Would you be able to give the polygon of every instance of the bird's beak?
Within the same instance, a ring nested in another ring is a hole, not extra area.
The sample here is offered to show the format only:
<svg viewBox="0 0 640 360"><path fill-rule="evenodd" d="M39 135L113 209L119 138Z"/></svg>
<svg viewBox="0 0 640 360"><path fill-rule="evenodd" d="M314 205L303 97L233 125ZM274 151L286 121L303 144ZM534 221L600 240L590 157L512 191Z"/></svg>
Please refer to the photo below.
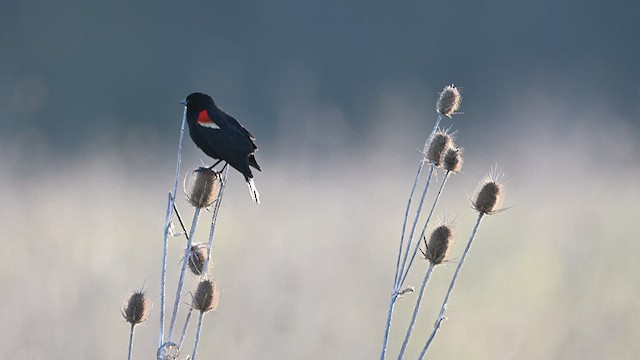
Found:
<svg viewBox="0 0 640 360"><path fill-rule="evenodd" d="M181 100L180 99L179 104L180 104L184 106L187 106L187 100L185 99Z"/></svg>

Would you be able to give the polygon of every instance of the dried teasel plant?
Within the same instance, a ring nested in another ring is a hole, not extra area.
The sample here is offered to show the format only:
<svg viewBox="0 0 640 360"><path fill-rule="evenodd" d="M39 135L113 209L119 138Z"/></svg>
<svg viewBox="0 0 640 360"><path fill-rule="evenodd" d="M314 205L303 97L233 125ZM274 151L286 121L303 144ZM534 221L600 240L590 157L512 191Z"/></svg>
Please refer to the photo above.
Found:
<svg viewBox="0 0 640 360"><path fill-rule="evenodd" d="M138 291L134 291L129 297L125 304L122 306L121 311L124 320L130 324L130 330L128 352L128 359L131 360L134 337L134 332L135 326L145 322L149 317L151 309L151 303L143 290Z"/></svg>
<svg viewBox="0 0 640 360"><path fill-rule="evenodd" d="M422 360L439 329L443 320L445 319L444 315L450 297L472 244L477 235L482 220L485 215L490 215L495 214L503 210L498 208L504 197L504 185L502 181L503 175L497 171L497 167L494 167L486 177L482 179L478 187L475 198L472 202L472 207L479 213L462 256L459 261L447 291L432 331L418 358Z"/></svg>
<svg viewBox="0 0 640 360"><path fill-rule="evenodd" d="M450 246L453 240L453 230L451 226L446 224L442 224L435 228L432 233L428 242L424 237L425 251L421 251L425 259L427 259L432 265L440 265L446 260Z"/></svg>
<svg viewBox="0 0 640 360"><path fill-rule="evenodd" d="M205 208L210 206L214 203L218 196L220 191L220 174L212 169L204 167L200 167L191 172L191 176L188 178L188 182L185 186L185 192L187 195L187 199L190 204L195 207Z"/></svg>
<svg viewBox="0 0 640 360"><path fill-rule="evenodd" d="M448 148L444 156L442 167L448 172L454 173L458 173L461 171L463 163L463 149L452 146L452 147Z"/></svg>
<svg viewBox="0 0 640 360"><path fill-rule="evenodd" d="M472 202L472 208L482 215L492 215L505 210L500 208L503 202L505 189L502 181L503 175L497 172L495 168L479 183L475 196Z"/></svg>
<svg viewBox="0 0 640 360"><path fill-rule="evenodd" d="M454 141L452 135L445 130L438 129L432 138L425 154L425 158L437 166L441 165L444 157L448 150L454 146Z"/></svg>
<svg viewBox="0 0 640 360"><path fill-rule="evenodd" d="M461 104L462 99L461 94L459 89L452 84L445 87L441 93L439 94L439 98L436 105L437 112L441 114L450 118L456 113L459 108Z"/></svg>
<svg viewBox="0 0 640 360"><path fill-rule="evenodd" d="M448 262L448 255L454 232L450 223L441 223L432 230L428 240L425 234L448 179L453 175L461 172L464 161L464 150L456 145L454 137L449 131L440 129L439 124L443 117L449 118L458 113L461 103L460 89L451 85L445 87L439 94L436 104L436 109L439 114L433 129L422 150L422 157L406 207L394 279L394 285L389 304L387 319L380 359L385 360L394 307L398 299L407 297L402 289L413 288L405 284L419 249L428 262L421 286L417 293L417 300L398 358L403 358L408 346L425 292L426 287L434 268ZM484 215L491 215L503 210L499 208L504 194L504 186L494 170L491 176L483 181L471 202L473 207L479 214L466 247L455 271L433 330L420 356L421 360L430 345L444 318L444 311L471 245ZM421 217L421 211L425 203L425 199L433 174L441 170L444 174L440 181L440 186L435 196L429 213L420 232L415 229ZM412 225L408 226L409 215L418 181L424 164L428 164L428 174L415 211L415 215ZM421 239L425 249L420 248ZM413 253L409 252L413 246Z"/></svg>
<svg viewBox="0 0 640 360"><path fill-rule="evenodd" d="M191 272L195 275L201 275L205 272L205 264L207 259L208 253L207 244L202 243L200 244L193 244L189 253L188 263L188 267Z"/></svg>
<svg viewBox="0 0 640 360"><path fill-rule="evenodd" d="M405 286L404 284L413 264L420 246L420 239L423 238L449 175L459 172L462 162L461 152L448 154L450 149L455 148L454 139L447 131L439 129L440 123L443 117L452 118L457 112L461 104L461 98L459 89L452 85L446 87L437 95L436 108L438 115L432 130L429 134L421 152L422 154L415 179L407 202L401 234L394 278L394 284L390 298L384 335L382 344L381 359L385 359L395 304ZM446 171L428 216L420 233L416 232L426 196L434 173L440 169ZM410 210L416 189L425 164L428 164L428 172L425 184L419 199L412 224L408 228Z"/></svg>
<svg viewBox="0 0 640 360"><path fill-rule="evenodd" d="M214 310L217 308L219 297L219 287L216 283L209 279L202 279L198 284L192 300L191 306L193 310L199 311L199 316L196 333L194 347L191 357L192 360L195 360L199 341L201 335L201 331L204 314Z"/></svg>
<svg viewBox="0 0 640 360"><path fill-rule="evenodd" d="M423 240L425 246L425 250L420 249L424 257L428 260L429 264L424 276L416 301L410 322L398 357L399 359L403 358L413 331L422 302L427 284L435 267L442 264L446 260L449 249L453 240L454 233L451 225L442 221L442 224L438 225L431 233L428 243L425 236Z"/></svg>

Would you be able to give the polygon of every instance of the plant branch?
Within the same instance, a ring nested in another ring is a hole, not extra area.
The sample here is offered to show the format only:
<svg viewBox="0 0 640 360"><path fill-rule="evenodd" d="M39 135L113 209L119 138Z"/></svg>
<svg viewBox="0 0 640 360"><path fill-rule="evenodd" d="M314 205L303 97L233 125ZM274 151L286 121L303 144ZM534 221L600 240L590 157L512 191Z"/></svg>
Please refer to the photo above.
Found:
<svg viewBox="0 0 640 360"><path fill-rule="evenodd" d="M190 306L186 316L185 322L178 346L181 349L187 333L188 327L193 310L192 306L191 308Z"/></svg>
<svg viewBox="0 0 640 360"><path fill-rule="evenodd" d="M226 185L228 173L228 167L225 167L221 182L220 190L214 208L211 224L208 242L207 247L207 254L204 265L203 270L200 276L201 276L202 280L205 276L210 262L214 237L214 233L224 193Z"/></svg>
<svg viewBox="0 0 640 360"><path fill-rule="evenodd" d="M184 279L186 274L186 270L191 250L192 242L199 217L201 209L200 207L196 207L195 210L189 235L185 251L185 255L184 259L182 263L182 267L180 276L177 288L173 311L169 331L169 340L172 341L173 337L180 300L182 290L184 283Z"/></svg>
<svg viewBox="0 0 640 360"><path fill-rule="evenodd" d="M173 208L174 210L177 218L180 224L184 234L187 240L189 239L187 231L180 214L174 201Z"/></svg>
<svg viewBox="0 0 640 360"><path fill-rule="evenodd" d="M411 204L422 170L425 162L424 154L420 161L419 166L410 194L405 212L396 266L393 290L389 305L387 320L384 335L380 359L383 360L385 359L394 306L398 296L400 278L403 270L400 269L400 264L404 242ZM428 146L442 119L442 115L440 113L437 118L434 126L429 136L425 142L422 153L426 153ZM428 186L427 182L418 211L418 215L421 208ZM413 232L408 241L409 245L410 245ZM403 263L403 268L406 261L406 254ZM410 246L408 246L406 252L408 253ZM431 177L430 173L428 182ZM415 231L415 223L413 229Z"/></svg>
<svg viewBox="0 0 640 360"><path fill-rule="evenodd" d="M432 162L429 168L429 172L425 186L421 196L419 205L414 220L410 234L408 238L402 263L400 270L399 276L396 283L396 290L400 290L401 287L402 275L405 271L405 267L409 254L410 248L414 238L415 232L424 203L425 198L434 172L435 166ZM415 243L419 244L419 240Z"/></svg>
<svg viewBox="0 0 640 360"><path fill-rule="evenodd" d="M410 323L398 357L398 359L402 359L406 350L411 335L415 325L416 320L421 304L421 303L427 283L431 275L435 265L433 263L429 263L429 267L428 267L423 280L416 302Z"/></svg>
<svg viewBox="0 0 640 360"><path fill-rule="evenodd" d="M201 332L201 330L203 319L205 312L200 310L199 315L198 323L197 327L195 339L193 352L190 360L195 360L196 356L197 349Z"/></svg>
<svg viewBox="0 0 640 360"><path fill-rule="evenodd" d="M447 171L443 179L436 196L422 230L420 235L418 239L423 239L427 228L433 215L438 202L450 173L451 172ZM398 288L402 288L417 254L418 250L420 246L420 241L417 241L410 261L399 284Z"/></svg>
<svg viewBox="0 0 640 360"><path fill-rule="evenodd" d="M434 325L434 328L427 341L419 356L419 360L423 359L424 356L429 347L432 342L444 319L444 314L446 310L448 301L455 285L461 269L474 239L484 214L483 213L479 213L478 217L469 240L465 248L465 249L456 269L445 297L437 319Z"/></svg>
<svg viewBox="0 0 640 360"><path fill-rule="evenodd" d="M173 186L173 190L169 195L165 220L163 240L162 271L161 269L161 286L160 295L161 299L160 314L159 348L164 342L165 310L166 304L166 272L167 264L168 242L168 235L173 213L171 210L175 202L179 177L182 152L182 148L185 130L186 116L186 106L185 106L181 125L179 138L175 177Z"/></svg>
<svg viewBox="0 0 640 360"><path fill-rule="evenodd" d="M131 360L133 343L134 339L134 330L135 324L132 323L130 329L129 342L128 351L128 355L127 359L130 360Z"/></svg>

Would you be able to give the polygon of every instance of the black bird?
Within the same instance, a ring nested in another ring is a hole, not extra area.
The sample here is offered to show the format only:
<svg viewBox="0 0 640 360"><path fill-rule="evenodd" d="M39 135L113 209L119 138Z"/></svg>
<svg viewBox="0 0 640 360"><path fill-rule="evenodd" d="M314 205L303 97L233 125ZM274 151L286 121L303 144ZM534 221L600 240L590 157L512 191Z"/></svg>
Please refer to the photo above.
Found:
<svg viewBox="0 0 640 360"><path fill-rule="evenodd" d="M254 202L259 204L259 194L253 181L253 176L250 166L262 171L256 160L254 155L257 150L253 135L242 126L237 120L220 109L211 97L202 93L193 93L179 103L186 106L186 114L190 135L195 144L207 155L218 160L212 167L223 161L241 173L245 178Z"/></svg>

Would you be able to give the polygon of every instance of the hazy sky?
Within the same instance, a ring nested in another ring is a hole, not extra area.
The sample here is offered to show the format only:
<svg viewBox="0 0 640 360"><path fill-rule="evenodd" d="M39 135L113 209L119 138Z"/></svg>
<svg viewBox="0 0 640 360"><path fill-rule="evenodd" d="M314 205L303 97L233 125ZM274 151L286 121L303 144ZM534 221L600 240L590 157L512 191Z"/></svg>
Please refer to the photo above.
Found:
<svg viewBox="0 0 640 360"><path fill-rule="evenodd" d="M409 1L393 4L381 1L232 1L224 2L196 1L163 3L148 1L26 1L0 4L0 140L10 140L17 134L34 132L54 150L78 150L97 140L114 141L140 133L162 138L173 135L181 112L175 102L196 89L209 93L225 108L253 130L263 144L278 140L282 127L305 127L320 120L294 106L335 109L340 116L341 132L366 133L381 101L390 95L400 97L430 115L435 94L446 83L455 83L474 96L465 97L463 112L485 115L484 123L514 121L503 117L513 112L513 105L504 101L505 95L524 101L535 92L545 92L568 108L578 110L588 105L614 110L606 115L636 123L640 112L640 73L636 68L640 60L638 18L640 3L631 1L497 1L490 4L470 0L439 2Z"/></svg>

